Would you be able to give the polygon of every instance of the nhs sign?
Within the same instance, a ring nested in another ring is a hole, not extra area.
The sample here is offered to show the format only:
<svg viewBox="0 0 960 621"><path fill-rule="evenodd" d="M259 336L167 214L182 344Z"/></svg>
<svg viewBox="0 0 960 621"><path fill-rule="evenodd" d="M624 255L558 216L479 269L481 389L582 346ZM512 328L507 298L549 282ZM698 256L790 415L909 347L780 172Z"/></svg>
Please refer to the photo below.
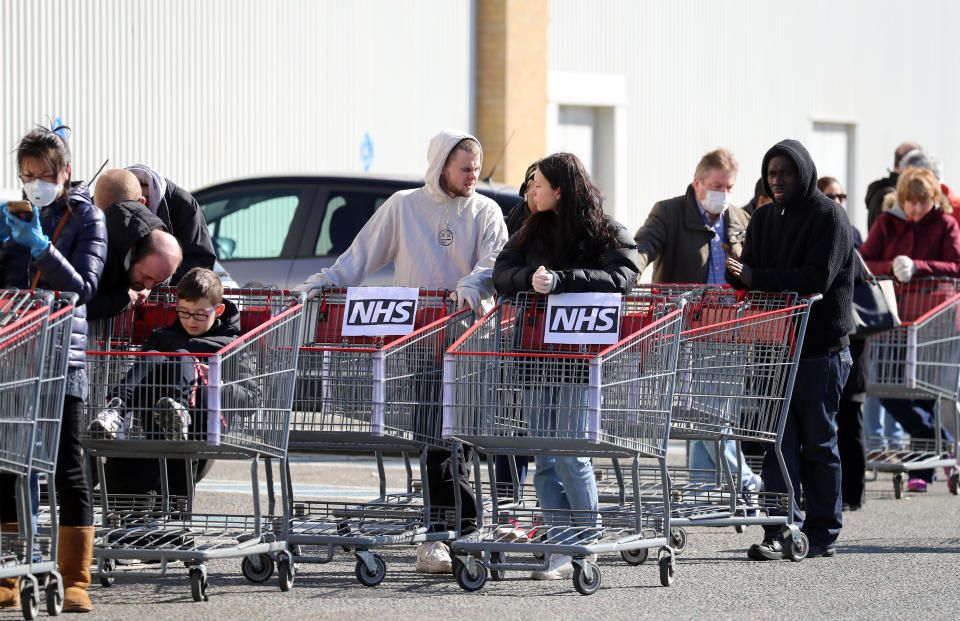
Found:
<svg viewBox="0 0 960 621"><path fill-rule="evenodd" d="M419 292L417 288L397 287L348 287L341 330L342 336L370 336L405 335L414 331Z"/></svg>
<svg viewBox="0 0 960 621"><path fill-rule="evenodd" d="M621 293L569 293L552 295L548 297L546 325L545 323L543 343L570 344L612 344L619 341Z"/></svg>

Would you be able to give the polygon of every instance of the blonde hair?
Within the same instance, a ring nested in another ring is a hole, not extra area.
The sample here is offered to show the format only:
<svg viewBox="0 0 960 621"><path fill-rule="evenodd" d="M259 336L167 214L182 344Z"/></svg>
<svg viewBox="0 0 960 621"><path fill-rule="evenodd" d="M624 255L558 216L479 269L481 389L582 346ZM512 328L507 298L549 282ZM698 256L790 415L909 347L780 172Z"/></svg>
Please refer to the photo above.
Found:
<svg viewBox="0 0 960 621"><path fill-rule="evenodd" d="M939 182L934 173L927 169L916 167L910 167L901 173L896 188L896 194L897 202L902 206L907 202L923 202L932 200L946 210L949 205L942 193Z"/></svg>
<svg viewBox="0 0 960 621"><path fill-rule="evenodd" d="M716 168L728 173L736 174L738 171L738 165L732 153L728 150L724 148L717 148L703 156L696 167L695 174L695 178L703 181L709 173L710 170Z"/></svg>

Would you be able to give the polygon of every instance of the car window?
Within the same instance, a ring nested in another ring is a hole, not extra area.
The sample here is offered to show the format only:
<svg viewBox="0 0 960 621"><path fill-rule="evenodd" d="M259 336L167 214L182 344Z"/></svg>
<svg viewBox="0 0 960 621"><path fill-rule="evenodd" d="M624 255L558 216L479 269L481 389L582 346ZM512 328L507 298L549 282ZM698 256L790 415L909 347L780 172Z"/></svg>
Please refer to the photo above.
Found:
<svg viewBox="0 0 960 621"><path fill-rule="evenodd" d="M219 260L275 258L280 256L293 219L301 198L301 189L246 192L219 198L201 206L212 236L217 255Z"/></svg>
<svg viewBox="0 0 960 621"><path fill-rule="evenodd" d="M382 193L333 191L329 195L322 225L315 249L315 256L338 256L348 248L357 234L374 212L390 196Z"/></svg>

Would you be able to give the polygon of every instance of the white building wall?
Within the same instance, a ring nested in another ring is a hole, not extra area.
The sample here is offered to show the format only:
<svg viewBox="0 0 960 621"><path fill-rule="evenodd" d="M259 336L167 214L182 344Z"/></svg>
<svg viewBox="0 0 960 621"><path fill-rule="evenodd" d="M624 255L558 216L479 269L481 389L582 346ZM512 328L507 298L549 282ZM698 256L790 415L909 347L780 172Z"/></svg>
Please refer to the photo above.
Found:
<svg viewBox="0 0 960 621"><path fill-rule="evenodd" d="M617 136L627 161L619 165L615 206L616 216L633 230L641 224L655 201L683 193L702 154L718 146L730 147L741 164L735 196L738 205L750 199L765 150L787 136L810 145L815 122L855 124L852 177L846 189L853 222L866 234L865 185L887 173L897 143L912 138L944 160L944 180L960 188L960 125L956 121L960 51L953 33L960 22L960 3L950 0L928 0L912 3L883 0L787 0L772 2L765 0L550 0L549 70L552 80L574 73L622 77L625 82L624 131ZM834 154L821 154L821 161L843 161ZM838 175L835 171L818 169L819 175Z"/></svg>
<svg viewBox="0 0 960 621"><path fill-rule="evenodd" d="M18 188L14 152L18 139L34 124L58 117L73 129L74 178L90 178L106 157L112 167L144 162L188 189L240 176L293 171L363 171L361 147L368 132L373 144L372 173L424 174L428 139L444 127L472 129L474 97L473 6L472 0L349 1L273 0L0 0L0 188Z"/></svg>

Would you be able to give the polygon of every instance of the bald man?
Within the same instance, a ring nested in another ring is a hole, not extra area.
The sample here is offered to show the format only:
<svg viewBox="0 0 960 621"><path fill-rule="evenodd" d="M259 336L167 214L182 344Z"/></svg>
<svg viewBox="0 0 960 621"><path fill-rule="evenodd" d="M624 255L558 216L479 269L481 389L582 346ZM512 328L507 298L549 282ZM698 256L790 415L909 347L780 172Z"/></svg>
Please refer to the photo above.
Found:
<svg viewBox="0 0 960 621"><path fill-rule="evenodd" d="M100 319L116 316L130 306L142 303L153 288L168 281L181 263L183 256L178 240L167 232L162 221L140 202L133 200L123 200L112 204L105 210L108 239L107 258L96 296L87 303L88 319Z"/></svg>
<svg viewBox="0 0 960 621"><path fill-rule="evenodd" d="M111 169L104 172L96 183L94 193L94 204L105 212L109 206L122 201L135 201L145 205L146 201L142 194L141 186L135 175L127 170L119 169Z"/></svg>

